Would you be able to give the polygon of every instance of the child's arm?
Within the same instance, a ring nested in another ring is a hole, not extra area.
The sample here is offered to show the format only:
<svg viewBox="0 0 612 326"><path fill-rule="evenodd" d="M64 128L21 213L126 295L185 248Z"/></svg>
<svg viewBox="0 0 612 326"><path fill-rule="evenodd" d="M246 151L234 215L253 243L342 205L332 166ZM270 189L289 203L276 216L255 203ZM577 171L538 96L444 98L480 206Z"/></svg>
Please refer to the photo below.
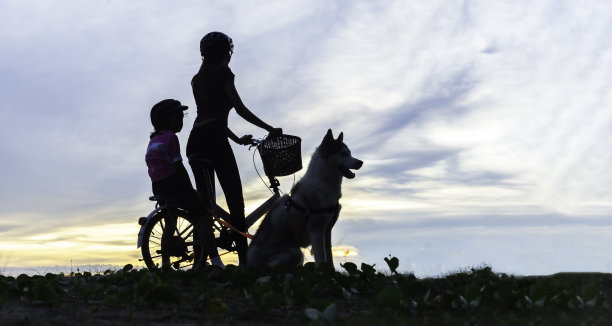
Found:
<svg viewBox="0 0 612 326"><path fill-rule="evenodd" d="M189 184L190 187L193 188L190 178L186 170L182 161L178 161L172 164L172 165L177 174L183 179L186 184Z"/></svg>

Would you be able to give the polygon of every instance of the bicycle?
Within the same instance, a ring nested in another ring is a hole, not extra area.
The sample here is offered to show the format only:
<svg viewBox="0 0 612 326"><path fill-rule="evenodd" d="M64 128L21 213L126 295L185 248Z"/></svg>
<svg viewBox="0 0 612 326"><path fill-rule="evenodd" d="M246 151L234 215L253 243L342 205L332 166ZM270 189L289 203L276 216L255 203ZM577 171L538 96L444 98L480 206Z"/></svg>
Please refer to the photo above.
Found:
<svg viewBox="0 0 612 326"><path fill-rule="evenodd" d="M141 248L142 260L151 271L160 268L162 261L162 251L170 258L170 267L175 270L187 269L199 262L200 252L199 236L194 228L194 220L187 211L170 198L162 196L152 196L148 199L156 202L154 210L147 216L138 218L138 223L141 227L138 235L137 248ZM302 169L301 155L301 138L290 135L281 135L273 138L252 139L246 146L255 147L260 154L266 176L268 177L271 196L246 217L247 233L240 232L244 236L252 238L248 231L250 227L266 214L281 194L280 183L276 177L290 175ZM205 199L208 203L213 220L214 235L217 247L225 250L224 255L237 250L231 232L239 232L228 223L230 214L216 203L214 179L210 179L212 166L211 162L202 158L200 154L196 153L188 157L190 165L194 167L204 169ZM175 230L164 233L167 227ZM162 249L162 243L166 244Z"/></svg>

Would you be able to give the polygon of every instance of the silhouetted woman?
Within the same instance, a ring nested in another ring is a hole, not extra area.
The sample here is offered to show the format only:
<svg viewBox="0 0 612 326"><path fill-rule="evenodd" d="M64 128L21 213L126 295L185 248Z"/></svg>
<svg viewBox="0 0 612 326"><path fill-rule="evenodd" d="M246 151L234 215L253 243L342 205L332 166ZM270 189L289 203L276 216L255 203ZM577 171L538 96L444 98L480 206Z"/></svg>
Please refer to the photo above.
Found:
<svg viewBox="0 0 612 326"><path fill-rule="evenodd" d="M268 131L271 136L283 133L282 129L273 127L265 123L250 111L243 103L235 87L233 74L228 65L233 53L233 46L232 39L222 32L212 32L205 35L200 42L200 50L203 61L199 70L193 78L191 83L197 108L197 116L187 144L187 156L199 153L206 159L212 161L214 169L225 196L231 217L230 223L242 232L246 232L246 226L244 214L244 204L241 181L235 157L227 137L239 144L248 144L249 135L239 138L228 129L228 116L231 109L235 108L237 114L252 124ZM240 265L246 266L247 239L239 234L233 233L236 241ZM192 167L198 191L204 191L203 176L201 169Z"/></svg>

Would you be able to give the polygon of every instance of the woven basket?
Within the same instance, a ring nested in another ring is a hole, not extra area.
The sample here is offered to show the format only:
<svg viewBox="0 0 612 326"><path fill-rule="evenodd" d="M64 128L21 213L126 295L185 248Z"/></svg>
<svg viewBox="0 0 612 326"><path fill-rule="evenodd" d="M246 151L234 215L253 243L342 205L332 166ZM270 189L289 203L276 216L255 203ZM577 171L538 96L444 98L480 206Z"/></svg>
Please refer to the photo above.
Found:
<svg viewBox="0 0 612 326"><path fill-rule="evenodd" d="M259 146L259 150L263 164L265 174L270 177L279 176L284 176L292 174L302 169L301 152L301 140L299 137L290 135L281 135L270 140L266 140Z"/></svg>

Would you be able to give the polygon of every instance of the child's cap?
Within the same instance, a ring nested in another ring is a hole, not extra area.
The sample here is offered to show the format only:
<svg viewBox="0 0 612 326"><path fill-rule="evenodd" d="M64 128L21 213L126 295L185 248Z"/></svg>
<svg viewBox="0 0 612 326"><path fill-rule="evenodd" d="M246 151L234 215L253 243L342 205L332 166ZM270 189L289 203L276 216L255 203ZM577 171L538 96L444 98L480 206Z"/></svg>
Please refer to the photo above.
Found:
<svg viewBox="0 0 612 326"><path fill-rule="evenodd" d="M158 122L166 117L171 113L175 111L183 111L188 109L188 107L181 104L180 101L172 99L165 99L156 104L152 107L150 115L152 124L156 126Z"/></svg>

